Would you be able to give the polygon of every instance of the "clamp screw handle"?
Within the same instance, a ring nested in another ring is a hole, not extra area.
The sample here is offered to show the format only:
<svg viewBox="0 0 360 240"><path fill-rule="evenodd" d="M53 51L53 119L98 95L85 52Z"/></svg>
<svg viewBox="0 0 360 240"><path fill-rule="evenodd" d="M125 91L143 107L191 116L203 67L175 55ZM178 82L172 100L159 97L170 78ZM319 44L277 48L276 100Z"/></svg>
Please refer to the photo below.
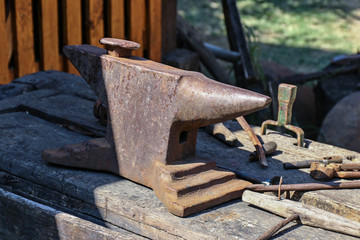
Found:
<svg viewBox="0 0 360 240"><path fill-rule="evenodd" d="M126 58L127 57L131 57L131 53L133 50L137 50L140 46L140 44L132 41L125 40L113 38L102 38L101 40L100 38L100 43L105 46L107 50L109 55L116 57L122 57Z"/></svg>

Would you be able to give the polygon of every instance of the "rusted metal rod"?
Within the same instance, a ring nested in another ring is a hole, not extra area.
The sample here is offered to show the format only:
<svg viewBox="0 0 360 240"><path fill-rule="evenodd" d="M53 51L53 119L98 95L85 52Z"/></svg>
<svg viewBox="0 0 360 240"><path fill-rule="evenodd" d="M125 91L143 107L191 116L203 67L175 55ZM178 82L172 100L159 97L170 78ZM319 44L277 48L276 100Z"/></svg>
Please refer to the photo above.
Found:
<svg viewBox="0 0 360 240"><path fill-rule="evenodd" d="M334 177L341 178L353 179L356 178L356 179L360 178L360 172L358 171L339 171L334 173Z"/></svg>
<svg viewBox="0 0 360 240"><path fill-rule="evenodd" d="M283 168L286 169L295 169L306 168L310 168L311 163L314 162L318 162L326 164L329 163L342 163L343 161L342 157L340 156L327 156L329 157L324 157L321 159L306 160L294 162L287 162L283 163Z"/></svg>
<svg viewBox="0 0 360 240"><path fill-rule="evenodd" d="M265 233L260 237L256 240L266 240L270 239L273 235L283 227L285 226L292 221L299 219L299 214L294 214L286 218L279 223L274 226Z"/></svg>
<svg viewBox="0 0 360 240"><path fill-rule="evenodd" d="M249 137L251 141L255 147L260 164L264 167L268 167L268 165L263 147L261 143L252 129L247 122L243 116L239 117L236 118L236 119L241 126L245 131Z"/></svg>
<svg viewBox="0 0 360 240"><path fill-rule="evenodd" d="M360 178L360 172L358 171L360 168L360 164L355 163L345 164L341 164L331 163L327 165L323 163L316 162L312 162L310 168L310 175L314 178L318 180L329 180L335 177L338 178L345 178L349 179Z"/></svg>
<svg viewBox="0 0 360 240"><path fill-rule="evenodd" d="M233 51L224 49L220 47L205 42L204 44L206 48L212 52L217 58L227 61L232 62L241 62L241 54L238 52Z"/></svg>
<svg viewBox="0 0 360 240"><path fill-rule="evenodd" d="M316 190L337 189L349 189L360 188L360 181L350 181L348 182L340 182L318 183L314 183L292 184L285 184L281 185L281 190L284 191L305 191ZM270 185L256 184L252 184L254 185L250 185L245 188L252 191L261 192L265 192L278 191L279 187L279 185Z"/></svg>

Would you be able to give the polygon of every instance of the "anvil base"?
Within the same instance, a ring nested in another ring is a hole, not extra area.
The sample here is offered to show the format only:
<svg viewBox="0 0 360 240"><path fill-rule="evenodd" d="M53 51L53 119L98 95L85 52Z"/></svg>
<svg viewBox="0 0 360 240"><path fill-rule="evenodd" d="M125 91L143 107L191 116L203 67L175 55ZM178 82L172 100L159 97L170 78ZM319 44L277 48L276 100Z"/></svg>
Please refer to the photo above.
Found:
<svg viewBox="0 0 360 240"><path fill-rule="evenodd" d="M164 164L156 161L153 170L152 182L148 184L171 213L178 216L183 217L193 214L214 206L228 201L240 197L246 186L252 183L243 180L237 179L235 174L232 172L218 169L215 161L211 161L195 157L191 157L171 164ZM58 149L44 151L42 157L49 162L66 166L108 171L122 175L116 167L116 155L114 151L104 138L98 138L89 140L79 144L68 145Z"/></svg>

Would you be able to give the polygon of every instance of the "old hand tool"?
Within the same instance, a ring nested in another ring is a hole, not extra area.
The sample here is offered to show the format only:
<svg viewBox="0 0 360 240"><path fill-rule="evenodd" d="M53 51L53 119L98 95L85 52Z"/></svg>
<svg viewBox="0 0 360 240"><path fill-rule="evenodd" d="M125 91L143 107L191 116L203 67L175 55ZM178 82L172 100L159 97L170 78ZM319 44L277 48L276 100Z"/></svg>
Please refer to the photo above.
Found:
<svg viewBox="0 0 360 240"><path fill-rule="evenodd" d="M351 189L360 188L360 181L351 181L347 182L339 182L317 183L312 183L290 184L275 185L259 184L253 184L246 187L246 189L258 192L271 192L278 191L280 187L281 192L282 191L312 191L316 190L337 189Z"/></svg>
<svg viewBox="0 0 360 240"><path fill-rule="evenodd" d="M271 141L269 142L268 142L264 144L263 143L263 147L265 155L265 156L269 156L273 154L275 152L277 148L277 144L275 142ZM258 160L258 156L256 152L256 151L254 152L249 155L249 159L250 161L254 161Z"/></svg>
<svg viewBox="0 0 360 240"><path fill-rule="evenodd" d="M296 98L297 87L293 85L287 84L280 84L278 90L278 100L279 104L278 113L278 117L277 121L267 120L262 123L261 130L261 135L266 134L267 126L271 125L279 127L283 127L291 131L296 133L297 137L297 145L303 148L304 144L304 133L302 129L298 127L291 125L292 111L292 107L294 102Z"/></svg>
<svg viewBox="0 0 360 240"><path fill-rule="evenodd" d="M348 178L346 179L360 178L360 163L337 164L335 163L326 164L324 163L314 162L312 163L311 164L310 171L310 175L314 178L318 180L330 180L335 177L336 178Z"/></svg>
<svg viewBox="0 0 360 240"><path fill-rule="evenodd" d="M283 168L286 169L293 169L310 168L311 162L317 162L326 164L331 163L342 163L343 161L342 157L340 156L328 156L320 159L308 160L293 162L287 162L283 163Z"/></svg>
<svg viewBox="0 0 360 240"><path fill-rule="evenodd" d="M317 208L312 206L289 200L284 199L279 201L277 197L267 195L253 192L248 190L243 193L242 200L253 205L283 217L288 217L298 213L299 217L299 220L302 224L321 228L354 236L360 237L360 223L338 215Z"/></svg>
<svg viewBox="0 0 360 240"><path fill-rule="evenodd" d="M64 46L64 53L93 89L107 110L107 130L105 138L91 139L85 142L66 146L58 149L44 151L41 157L50 162L67 166L109 171L151 188L171 213L180 216L186 216L241 196L244 188L251 183L236 178L235 173L217 169L215 161L195 157L197 133L199 127L232 119L267 107L272 102L270 98L253 92L214 81L199 73L180 70L142 58L131 56L131 51L139 47L138 43L116 39L105 38L99 41L109 50L87 45Z"/></svg>
<svg viewBox="0 0 360 240"><path fill-rule="evenodd" d="M268 165L263 147L261 143L252 129L246 121L244 117L242 116L238 117L236 119L241 126L245 131L249 137L251 141L255 147L257 156L259 160L261 165L264 167L268 167Z"/></svg>

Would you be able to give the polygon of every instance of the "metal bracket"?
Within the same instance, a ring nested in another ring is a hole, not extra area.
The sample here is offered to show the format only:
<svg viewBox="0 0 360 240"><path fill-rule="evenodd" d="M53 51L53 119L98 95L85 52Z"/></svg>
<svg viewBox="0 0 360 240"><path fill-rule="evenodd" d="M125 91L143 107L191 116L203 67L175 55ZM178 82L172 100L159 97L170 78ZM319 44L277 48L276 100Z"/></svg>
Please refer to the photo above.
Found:
<svg viewBox="0 0 360 240"><path fill-rule="evenodd" d="M292 85L288 84L280 84L278 90L278 100L279 104L278 113L278 117L277 121L267 120L262 123L261 130L261 135L266 134L267 126L271 125L279 127L283 127L291 131L296 133L297 137L297 144L300 148L304 146L304 131L299 127L291 125L292 111L293 104L296 98L297 86Z"/></svg>

